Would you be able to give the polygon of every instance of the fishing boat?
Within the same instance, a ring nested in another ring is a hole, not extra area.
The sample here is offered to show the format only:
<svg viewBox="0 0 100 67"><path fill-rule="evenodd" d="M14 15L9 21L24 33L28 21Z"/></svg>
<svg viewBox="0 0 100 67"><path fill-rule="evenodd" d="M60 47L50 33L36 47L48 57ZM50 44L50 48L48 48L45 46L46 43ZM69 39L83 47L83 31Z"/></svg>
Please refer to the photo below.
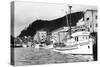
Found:
<svg viewBox="0 0 100 67"><path fill-rule="evenodd" d="M94 41L90 34L90 33L84 25L83 26L83 27L78 29L77 25L74 29L72 29L71 24L71 15L70 18L70 22L69 24L67 19L67 25L69 25L69 32L68 30L69 35L65 36L62 40L63 41L58 41L60 42L56 44L56 47L54 43L54 50L60 52L60 51L64 51L70 53L79 53L77 54L81 53L85 53L90 54L88 53L92 54L92 50L93 42ZM69 6L70 10L70 16L71 14L71 6ZM66 18L68 19L67 15Z"/></svg>
<svg viewBox="0 0 100 67"><path fill-rule="evenodd" d="M84 49L84 46L87 46L87 48L91 48L89 47L92 46L93 42L93 38L91 37L89 32L87 31L88 32L84 31L80 31L73 33L71 36L71 38L68 38L61 42L64 44L58 44L61 45L66 45L63 47L59 47L59 46L54 48L57 50L61 50L61 51L65 50L69 50L78 49L80 47L78 46L83 46Z"/></svg>

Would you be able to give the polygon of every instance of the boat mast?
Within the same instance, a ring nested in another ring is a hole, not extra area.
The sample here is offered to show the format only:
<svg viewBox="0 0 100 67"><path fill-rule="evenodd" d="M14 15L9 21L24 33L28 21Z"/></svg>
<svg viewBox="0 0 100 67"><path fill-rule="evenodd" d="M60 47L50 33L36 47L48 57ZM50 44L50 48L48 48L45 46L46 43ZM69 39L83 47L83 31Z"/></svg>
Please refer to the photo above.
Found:
<svg viewBox="0 0 100 67"><path fill-rule="evenodd" d="M69 18L69 24L70 28L69 33L71 39L71 10L72 6L68 5L70 11Z"/></svg>

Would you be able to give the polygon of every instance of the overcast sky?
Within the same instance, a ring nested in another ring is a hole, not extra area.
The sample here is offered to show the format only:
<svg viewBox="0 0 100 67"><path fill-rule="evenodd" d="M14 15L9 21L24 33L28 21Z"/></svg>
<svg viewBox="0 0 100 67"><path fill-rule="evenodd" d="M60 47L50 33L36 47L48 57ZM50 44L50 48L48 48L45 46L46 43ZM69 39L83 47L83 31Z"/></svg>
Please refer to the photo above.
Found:
<svg viewBox="0 0 100 67"><path fill-rule="evenodd" d="M14 24L15 28L14 29L15 37L19 35L21 31L31 23L37 19L50 20L56 19L65 15L66 13L65 12L69 13L69 11L68 4L59 4L45 3L40 3L28 2L24 2L16 1L15 4L15 10L14 14L15 18L14 16L15 20L14 21L15 26ZM97 7L96 6L92 6L80 5L74 5L70 4L72 7L72 12L83 11L85 11L87 9L93 9L97 10Z"/></svg>

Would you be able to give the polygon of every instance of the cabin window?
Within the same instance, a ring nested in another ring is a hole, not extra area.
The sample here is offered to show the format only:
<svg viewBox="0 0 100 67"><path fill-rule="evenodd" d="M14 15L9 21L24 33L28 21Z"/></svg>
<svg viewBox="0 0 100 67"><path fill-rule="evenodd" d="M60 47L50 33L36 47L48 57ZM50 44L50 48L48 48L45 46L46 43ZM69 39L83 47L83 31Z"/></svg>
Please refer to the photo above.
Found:
<svg viewBox="0 0 100 67"><path fill-rule="evenodd" d="M75 37L75 41L78 41L78 37Z"/></svg>
<svg viewBox="0 0 100 67"><path fill-rule="evenodd" d="M84 40L84 37L83 38Z"/></svg>
<svg viewBox="0 0 100 67"><path fill-rule="evenodd" d="M89 27L88 30L89 31L90 31Z"/></svg>
<svg viewBox="0 0 100 67"><path fill-rule="evenodd" d="M90 49L90 46L88 46L88 49Z"/></svg>
<svg viewBox="0 0 100 67"><path fill-rule="evenodd" d="M87 35L86 38L87 40Z"/></svg>
<svg viewBox="0 0 100 67"><path fill-rule="evenodd" d="M75 40L76 42L76 38L75 36Z"/></svg>
<svg viewBox="0 0 100 67"><path fill-rule="evenodd" d="M77 40L78 42L78 38L77 36Z"/></svg>

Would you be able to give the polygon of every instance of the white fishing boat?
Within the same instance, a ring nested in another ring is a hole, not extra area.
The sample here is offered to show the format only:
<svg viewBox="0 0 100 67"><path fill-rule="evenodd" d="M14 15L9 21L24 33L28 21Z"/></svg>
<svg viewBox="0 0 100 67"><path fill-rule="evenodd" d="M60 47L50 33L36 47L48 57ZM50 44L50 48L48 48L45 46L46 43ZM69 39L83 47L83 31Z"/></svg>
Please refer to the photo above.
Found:
<svg viewBox="0 0 100 67"><path fill-rule="evenodd" d="M89 47L92 46L93 42L93 38L91 37L89 32L85 31L78 31L80 32L76 32L71 35L72 37L67 39L63 41L62 40L63 45L66 45L63 47L55 47L56 50L61 50L61 51L65 50L69 50L78 49L80 47L78 46L83 46L83 47L87 45L87 48L91 48ZM60 45L62 45L61 43Z"/></svg>

